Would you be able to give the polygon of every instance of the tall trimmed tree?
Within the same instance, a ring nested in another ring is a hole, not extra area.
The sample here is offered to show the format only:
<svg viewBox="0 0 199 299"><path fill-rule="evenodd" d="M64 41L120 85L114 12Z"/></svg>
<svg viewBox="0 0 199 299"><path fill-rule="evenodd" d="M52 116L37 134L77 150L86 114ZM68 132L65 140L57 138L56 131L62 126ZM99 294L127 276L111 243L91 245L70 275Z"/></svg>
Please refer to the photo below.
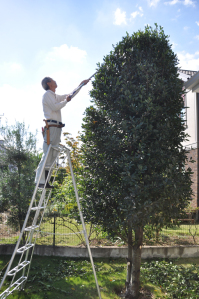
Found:
<svg viewBox="0 0 199 299"><path fill-rule="evenodd" d="M181 143L186 139L183 122L180 117L183 101L182 97L184 93L182 83L178 76L178 60L171 48L169 41L162 28L156 25L155 29L147 26L144 31L138 31L131 36L127 34L104 59L104 64L98 64L98 69L91 93L93 105L86 109L83 127L84 131L82 137L85 168L85 194L82 203L87 220L93 223L102 225L103 229L113 236L120 236L128 245L128 256L126 286L126 298L137 298L140 284L140 274L141 252L144 228L148 224L157 224L161 227L170 224L172 220L180 217L191 198L191 188L190 169L185 169L186 153Z"/></svg>

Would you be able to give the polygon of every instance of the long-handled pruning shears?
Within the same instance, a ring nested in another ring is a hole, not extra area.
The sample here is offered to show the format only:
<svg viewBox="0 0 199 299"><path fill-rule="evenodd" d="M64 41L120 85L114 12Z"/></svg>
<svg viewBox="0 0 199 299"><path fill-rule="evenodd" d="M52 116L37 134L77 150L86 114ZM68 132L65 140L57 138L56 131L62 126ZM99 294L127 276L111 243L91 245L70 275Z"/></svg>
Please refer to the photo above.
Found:
<svg viewBox="0 0 199 299"><path fill-rule="evenodd" d="M76 95L85 84L86 83L83 83L77 87L72 93L70 97L72 99L75 95L76 97ZM98 72L95 72L92 76L87 79L89 80Z"/></svg>

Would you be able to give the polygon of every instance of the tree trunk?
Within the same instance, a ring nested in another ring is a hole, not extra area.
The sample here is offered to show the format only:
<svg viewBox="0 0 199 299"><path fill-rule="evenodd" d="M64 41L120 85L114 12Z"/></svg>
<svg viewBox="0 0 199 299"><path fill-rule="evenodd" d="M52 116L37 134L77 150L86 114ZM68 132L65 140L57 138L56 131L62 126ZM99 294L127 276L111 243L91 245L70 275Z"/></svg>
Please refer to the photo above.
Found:
<svg viewBox="0 0 199 299"><path fill-rule="evenodd" d="M133 246L132 239L132 225L129 225L128 232L128 249L127 266L127 271L126 284L125 282L126 288L126 296L128 293L129 287L131 282L131 278L132 262L132 248L133 250L132 244Z"/></svg>
<svg viewBox="0 0 199 299"><path fill-rule="evenodd" d="M125 298L131 299L135 299L138 298L138 294L140 285L140 276L141 256L141 251L143 239L143 229L142 227L138 227L135 231L135 242L133 246L132 247L131 253L132 257L131 268L131 278L128 286L126 282L127 287L126 291ZM127 272L127 278L128 276L128 270ZM130 251L130 247L129 250L127 251ZM129 269L130 268L126 269L129 270Z"/></svg>

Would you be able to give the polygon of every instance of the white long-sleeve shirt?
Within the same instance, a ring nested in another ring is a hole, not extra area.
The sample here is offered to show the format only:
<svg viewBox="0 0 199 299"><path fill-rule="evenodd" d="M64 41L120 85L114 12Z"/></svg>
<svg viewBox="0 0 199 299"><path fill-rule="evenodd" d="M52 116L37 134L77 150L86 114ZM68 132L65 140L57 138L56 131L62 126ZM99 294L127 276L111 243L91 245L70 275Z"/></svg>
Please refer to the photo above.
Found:
<svg viewBox="0 0 199 299"><path fill-rule="evenodd" d="M67 104L67 100L66 99L67 95L61 95L61 96L56 94L52 91L51 90L47 90L44 94L42 100L43 110L45 119L49 119L54 120L61 122L62 122L61 111L62 108Z"/></svg>

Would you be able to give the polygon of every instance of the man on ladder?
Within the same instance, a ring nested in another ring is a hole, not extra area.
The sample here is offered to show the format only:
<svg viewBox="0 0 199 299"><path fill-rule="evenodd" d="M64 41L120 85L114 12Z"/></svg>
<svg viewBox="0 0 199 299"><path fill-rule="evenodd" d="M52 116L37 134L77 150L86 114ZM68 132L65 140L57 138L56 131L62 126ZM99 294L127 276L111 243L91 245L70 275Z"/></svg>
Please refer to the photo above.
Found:
<svg viewBox="0 0 199 299"><path fill-rule="evenodd" d="M71 99L71 98L75 96L82 86L87 84L90 80L90 78L81 82L78 88L70 94L66 94L61 96L54 93L57 87L57 83L53 79L49 77L45 77L41 82L42 86L46 91L43 96L42 102L44 115L45 126L43 129L42 127L44 140L43 145L43 155L41 160L36 171L35 184L37 184L43 164L45 159L45 155L47 151L49 144L50 144L54 147L50 151L46 164L46 165L41 177L39 184L39 188L54 188L45 180L50 180L49 170L52 164L55 160L57 156L58 152L57 150L53 149L54 148L58 148L59 144L61 140L61 129L65 126L62 122L61 114L61 110Z"/></svg>
<svg viewBox="0 0 199 299"><path fill-rule="evenodd" d="M96 73L87 80L82 81L80 85L70 94L61 96L56 95L55 92L57 85L55 81L49 77L42 80L42 85L46 92L43 97L43 101L42 101L46 125L44 129L44 133L43 156L37 170L36 177L36 184L23 226L11 258L0 284L0 291L8 275L10 277L9 281L9 285L0 295L0 299L5 299L17 289L23 289L28 277L33 254L41 223L52 191L46 192L45 188L53 189L46 181L45 177L49 178L48 171L51 171L54 166L55 178L60 165L55 165L56 158L60 150L63 151L62 160L63 164L66 158L69 164L71 174L76 198L78 208L89 256L92 266L94 276L99 297L101 299L101 295L91 252L85 224L80 205L77 188L71 162L70 151L66 147L59 145L61 133L61 129L63 126L61 118L61 110L79 91ZM16 254L19 254L18 264L13 269L12 266ZM31 226L27 226L29 218L31 212L35 214L33 218ZM27 232L27 236L25 244L20 244L24 232ZM38 191L38 187L43 188L42 192ZM39 201L37 195L41 196L40 197Z"/></svg>

